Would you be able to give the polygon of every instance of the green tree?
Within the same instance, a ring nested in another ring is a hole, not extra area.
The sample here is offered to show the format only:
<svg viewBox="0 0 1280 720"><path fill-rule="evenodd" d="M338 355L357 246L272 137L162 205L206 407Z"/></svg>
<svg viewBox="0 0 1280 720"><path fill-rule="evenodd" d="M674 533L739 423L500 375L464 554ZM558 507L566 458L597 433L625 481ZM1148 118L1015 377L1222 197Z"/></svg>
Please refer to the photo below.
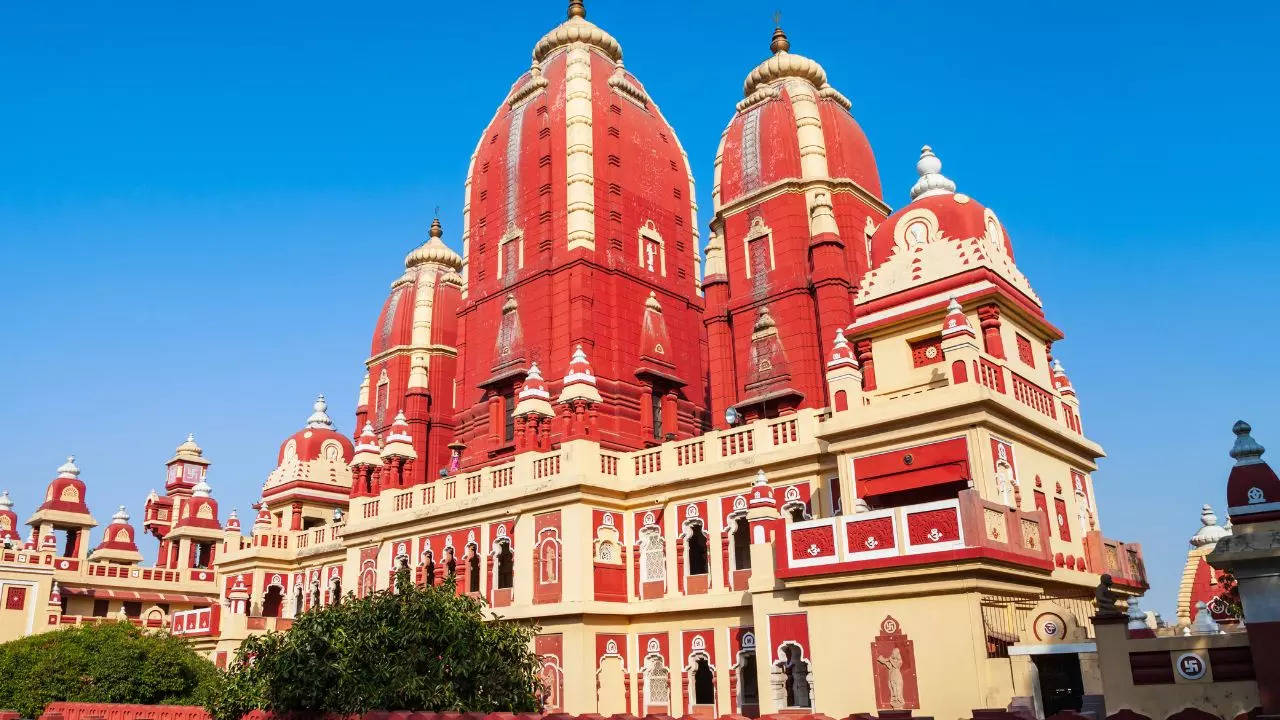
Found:
<svg viewBox="0 0 1280 720"><path fill-rule="evenodd" d="M298 617L289 631L250 637L243 642L228 672L225 688L207 707L216 720L237 720L246 712L258 708L281 712L302 710L347 715L375 710L470 711L531 712L540 708L537 692L538 658L531 650L535 626L504 620L486 620L482 601L455 593L452 579L437 587L418 587L409 581L407 570L402 569L396 579L396 591L377 592L359 599L349 594L341 603L313 609Z"/></svg>
<svg viewBox="0 0 1280 720"><path fill-rule="evenodd" d="M0 709L16 710L25 717L38 717L49 702L60 701L111 703L174 704L203 705L217 695L222 681L221 673L206 659L195 652L182 640L166 633L142 630L126 622L108 622L67 628L31 636L0 645Z"/></svg>

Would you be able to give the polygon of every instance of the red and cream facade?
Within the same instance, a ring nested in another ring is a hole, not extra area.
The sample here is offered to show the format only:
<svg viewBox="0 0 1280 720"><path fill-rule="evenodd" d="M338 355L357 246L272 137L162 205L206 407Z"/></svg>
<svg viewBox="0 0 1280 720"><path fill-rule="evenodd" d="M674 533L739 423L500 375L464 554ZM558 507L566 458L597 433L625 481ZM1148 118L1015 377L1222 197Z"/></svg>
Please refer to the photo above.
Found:
<svg viewBox="0 0 1280 720"><path fill-rule="evenodd" d="M1146 587L1139 547L1103 537L1091 475L1103 450L1084 434L1077 395L1050 346L1062 338L1015 262L1009 235L993 211L957 190L925 147L909 203L894 211L884 199L871 146L819 63L796 54L778 29L768 58L749 73L715 158L712 223L702 256L689 160L643 84L624 67L621 46L573 0L567 20L544 36L477 143L465 183L460 257L445 245L440 223L409 257L377 319L351 438L336 432L322 408L283 443L251 527L218 522L199 453L180 452L169 493L149 499L145 529L162 540L161 567L193 583L191 558L212 561L217 576L199 587L210 605L170 605L164 621L223 663L250 632L282 627L311 607L388 588L402 566L421 584L456 576L458 592L475 593L505 617L537 619L548 707L572 713L754 714L810 707L835 717L870 709L916 709L940 717L968 717L971 709L1010 706L1046 711L1037 666L1075 662L1069 696L1088 709L1102 701L1085 600L1104 572L1133 594ZM55 521L86 534L93 518L71 506L37 512L37 532ZM59 548L5 551L4 584L20 555L56 577ZM47 603L48 581L28 601Z"/></svg>

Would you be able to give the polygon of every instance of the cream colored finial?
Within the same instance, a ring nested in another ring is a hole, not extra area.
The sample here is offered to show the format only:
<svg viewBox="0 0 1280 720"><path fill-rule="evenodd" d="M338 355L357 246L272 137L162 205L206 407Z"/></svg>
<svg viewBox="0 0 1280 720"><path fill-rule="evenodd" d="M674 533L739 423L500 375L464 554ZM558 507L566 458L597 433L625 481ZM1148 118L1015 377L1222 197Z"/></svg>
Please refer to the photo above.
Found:
<svg viewBox="0 0 1280 720"><path fill-rule="evenodd" d="M442 237L442 227L438 217L439 216L433 218L429 231L429 236L433 238L438 238Z"/></svg>
<svg viewBox="0 0 1280 720"><path fill-rule="evenodd" d="M586 19L586 13L584 0L570 0L567 14L567 18L571 20L575 18Z"/></svg>
<svg viewBox="0 0 1280 720"><path fill-rule="evenodd" d="M781 12L779 11L774 14L775 29L772 36L770 47L771 52L774 54L787 53L790 49L790 42L784 30L780 27Z"/></svg>
<svg viewBox="0 0 1280 720"><path fill-rule="evenodd" d="M956 189L955 183L941 173L942 162L933 152L930 146L924 145L921 150L921 154L916 166L919 178L910 191L910 196L912 200L922 197L949 194L954 194Z"/></svg>

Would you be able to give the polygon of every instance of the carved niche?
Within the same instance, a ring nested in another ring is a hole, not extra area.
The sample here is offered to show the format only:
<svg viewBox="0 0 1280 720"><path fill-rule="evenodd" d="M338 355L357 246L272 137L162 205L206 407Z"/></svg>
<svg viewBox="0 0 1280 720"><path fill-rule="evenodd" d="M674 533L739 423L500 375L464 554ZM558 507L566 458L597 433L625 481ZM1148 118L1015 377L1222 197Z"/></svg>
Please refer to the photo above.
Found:
<svg viewBox="0 0 1280 720"><path fill-rule="evenodd" d="M913 643L903 632L899 622L891 616L887 616L880 624L880 632L871 643L871 665L873 669L876 701L877 710L920 709L919 698Z"/></svg>

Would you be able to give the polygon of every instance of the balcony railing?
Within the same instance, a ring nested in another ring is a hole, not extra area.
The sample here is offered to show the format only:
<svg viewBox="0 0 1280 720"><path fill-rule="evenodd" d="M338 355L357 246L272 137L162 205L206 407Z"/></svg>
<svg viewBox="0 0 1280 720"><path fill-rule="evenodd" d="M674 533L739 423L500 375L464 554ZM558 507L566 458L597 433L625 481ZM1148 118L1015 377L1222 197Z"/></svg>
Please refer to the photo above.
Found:
<svg viewBox="0 0 1280 720"><path fill-rule="evenodd" d="M973 490L966 490L955 499L894 507L848 515L786 524L784 541L778 544L778 576L814 574L814 570L836 572L858 569L859 565L871 560L875 566L892 565L892 558L907 558L961 550L993 551L1006 559L1020 560L1046 570L1052 569L1045 518L1041 512L1024 512L983 500Z"/></svg>

